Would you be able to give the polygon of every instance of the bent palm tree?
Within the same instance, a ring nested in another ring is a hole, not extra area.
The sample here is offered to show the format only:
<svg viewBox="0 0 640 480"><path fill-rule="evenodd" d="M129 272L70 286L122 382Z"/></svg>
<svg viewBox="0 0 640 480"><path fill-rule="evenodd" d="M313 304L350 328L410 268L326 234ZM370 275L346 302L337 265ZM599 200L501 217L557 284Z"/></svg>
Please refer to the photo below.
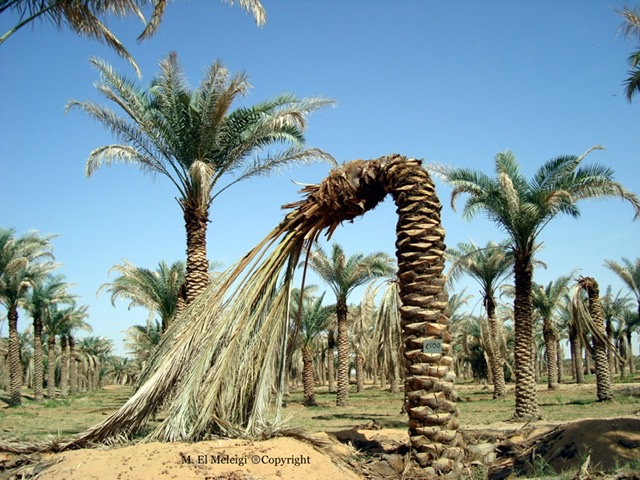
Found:
<svg viewBox="0 0 640 480"><path fill-rule="evenodd" d="M351 220L373 208L389 193L397 206L397 260L406 375L405 386L410 437L414 459L421 465L444 471L454 469L463 457L462 438L458 431L455 379L444 276L444 232L440 223L440 204L430 177L419 160L392 155L371 161L356 160L334 169L321 184L304 187L304 200L285 206L293 209L277 227L233 268L215 279L213 284L174 321L163 338L154 358L143 374L142 386L116 413L70 442L57 445L59 449L81 446L117 435L130 435L138 431L169 395L171 399L164 420L147 438L166 441L203 438L209 432L246 436L263 436L273 432L279 419L287 339L289 293L299 259L325 230L329 237L343 221ZM428 339L442 340L442 352L423 353L423 344ZM35 446L30 449L1 444L3 450L22 451L52 448ZM273 407L274 413L271 422L266 415Z"/></svg>
<svg viewBox="0 0 640 480"><path fill-rule="evenodd" d="M348 325L348 298L354 289L369 282L374 279L390 275L393 271L393 259L383 252L379 252L367 255L360 253L347 257L339 243L334 243L329 257L319 245L309 257L308 264L330 287L336 298L335 310L337 318L338 369L337 373L338 385L336 400L336 406L347 406L349 394L349 348Z"/></svg>
<svg viewBox="0 0 640 480"><path fill-rule="evenodd" d="M154 77L148 90L140 89L125 77L117 74L104 60L92 59L92 64L100 71L101 79L96 88L109 100L117 105L126 115L120 116L110 109L92 102L69 101L66 109L80 109L109 129L123 143L99 147L90 153L85 171L89 177L101 166L119 162L133 165L148 173L166 176L179 192L178 202L182 210L186 231L187 251L185 290L185 302L190 304L210 283L206 244L206 237L210 206L215 198L228 188L240 181L269 173L288 166L319 159L334 160L321 150L303 148L307 115L333 102L318 97L299 99L292 95L282 95L251 107L243 107L230 111L233 102L247 93L250 86L244 73L232 75L219 61L209 67L199 87L191 91L175 53L171 53L160 62L160 73ZM262 154L265 149L283 144L291 147ZM214 191L220 181L229 178L229 173L235 176L228 184Z"/></svg>
<svg viewBox="0 0 640 480"><path fill-rule="evenodd" d="M604 314L600 300L598 283L592 277L582 277L578 279L577 288L572 298L572 309L576 312L576 316L581 319L582 323L586 326L585 330L591 332L596 372L597 397L599 401L608 401L613 399L613 395L607 350L609 343L605 329L604 318ZM584 308L584 303L579 294L580 290L584 290L588 298L588 306L586 312Z"/></svg>
<svg viewBox="0 0 640 480"><path fill-rule="evenodd" d="M125 17L132 15L139 17L145 24L145 28L138 38L139 42L155 34L158 29L165 12L167 0L86 0L81 2L72 0L10 0L0 3L0 14L9 9L16 11L20 16L20 21L0 38L0 45L13 34L23 27L37 20L49 20L59 28L66 25L78 34L104 43L111 48L119 55L131 63L139 77L141 73L136 62L124 46L106 26L100 18L109 15ZM240 6L252 14L258 26L264 25L266 19L265 12L259 0L239 0ZM147 23L140 9L150 4L153 8L151 16ZM232 5L234 0L225 0Z"/></svg>
<svg viewBox="0 0 640 480"><path fill-rule="evenodd" d="M496 312L496 305L495 292L501 283L513 270L513 256L505 244L500 245L490 241L485 248L479 248L472 241L470 244L459 243L456 249L449 249L447 256L453 260L448 276L451 281L458 279L464 274L468 274L480 284L483 301L487 315L490 335L487 341L487 347L494 387L493 397L497 398L506 395L506 385L504 377L504 361L498 341L501 335Z"/></svg>
<svg viewBox="0 0 640 480"><path fill-rule="evenodd" d="M514 302L516 399L514 418L539 418L540 414L537 398L534 360L532 288L533 284L533 258L537 239L547 224L562 213L577 218L580 213L577 203L582 200L614 197L628 201L633 207L636 220L640 215L640 202L635 195L613 180L613 170L600 165L581 166L582 162L590 152L601 147L594 147L581 156L561 156L545 162L534 174L531 180L527 180L522 174L520 166L513 154L508 151L498 154L495 159L496 179L483 173L463 168L432 166L433 170L444 178L453 188L451 200L452 208L460 195L469 194L462 215L469 219L481 212L486 213L491 220L508 233L514 256L515 294Z"/></svg>

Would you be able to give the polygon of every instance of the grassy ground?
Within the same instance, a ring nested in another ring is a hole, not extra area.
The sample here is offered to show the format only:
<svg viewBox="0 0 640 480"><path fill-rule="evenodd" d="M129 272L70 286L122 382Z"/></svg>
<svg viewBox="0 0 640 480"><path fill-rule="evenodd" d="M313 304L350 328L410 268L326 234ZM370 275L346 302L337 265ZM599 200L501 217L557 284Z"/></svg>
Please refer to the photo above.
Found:
<svg viewBox="0 0 640 480"><path fill-rule="evenodd" d="M131 388L111 386L102 390L83 395L37 403L25 398L22 407L6 408L7 395L0 392L0 439L32 441L44 439L50 436L63 437L71 436L99 422L125 402L131 392ZM318 407L302 407L302 391L294 389L283 415L288 418L291 426L300 427L309 432L342 430L375 423L385 428L406 429L407 415L401 412L402 394L394 394L368 385L364 392L356 393L352 386L350 405L339 409L335 408L335 394L329 394L324 386L317 389ZM540 384L538 398L543 417L546 421L559 422L581 419L633 415L640 411L640 378L633 379L636 383L615 383L615 402L601 403L596 401L594 381L591 377L586 385L563 384L558 391L547 391L546 385ZM458 403L462 428L487 426L508 420L513 413L515 406L512 384L506 398L493 401L490 389L476 384L458 383L460 399Z"/></svg>

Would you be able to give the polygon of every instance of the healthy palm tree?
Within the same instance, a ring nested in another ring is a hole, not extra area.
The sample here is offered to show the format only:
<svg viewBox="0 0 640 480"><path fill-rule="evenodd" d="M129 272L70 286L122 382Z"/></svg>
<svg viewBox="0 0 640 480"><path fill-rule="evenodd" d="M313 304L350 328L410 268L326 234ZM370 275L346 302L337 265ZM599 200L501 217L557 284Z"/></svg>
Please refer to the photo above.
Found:
<svg viewBox="0 0 640 480"><path fill-rule="evenodd" d="M109 271L115 271L120 275L111 283L105 283L99 288L98 293L105 288L111 295L111 302L115 307L115 300L120 298L130 300L129 309L136 306L145 307L149 312L149 323L157 311L159 315L163 333L167 328L170 322L175 317L180 295L180 290L185 278L185 262L177 261L170 265L161 260L156 271L141 267L137 267L125 260L122 265L116 265Z"/></svg>
<svg viewBox="0 0 640 480"><path fill-rule="evenodd" d="M78 34L104 43L114 50L117 54L129 61L140 77L141 74L135 60L124 46L106 26L103 18L111 15L126 17L133 15L139 17L145 24L145 28L138 38L139 41L145 40L154 34L158 29L166 8L167 0L87 0L83 1L69 0L7 0L0 3L0 14L8 10L16 11L20 17L20 21L0 38L0 44L21 28L37 20L48 20L59 28L66 26ZM265 12L259 0L239 0L240 6L252 14L258 26L264 25L266 18ZM149 5L153 7L149 21L145 21L141 9ZM232 5L234 0L225 0Z"/></svg>
<svg viewBox="0 0 640 480"><path fill-rule="evenodd" d="M582 323L587 325L585 329L591 332L596 373L597 397L599 401L608 401L613 399L613 395L607 350L609 342L606 334L604 320L604 314L600 299L598 284L594 278L588 277L580 277L577 282L577 287L572 300L572 307L575 312L577 317L582 319ZM588 299L588 305L586 313L584 310L584 302L579 294L582 289L586 292Z"/></svg>
<svg viewBox="0 0 640 480"><path fill-rule="evenodd" d="M613 170L600 165L581 166L582 162L590 152L601 147L594 147L581 156L570 155L557 157L544 163L528 181L522 174L521 168L514 155L508 151L500 153L495 158L496 179L483 173L464 168L432 166L433 170L444 178L453 188L451 200L452 208L459 195L468 194L463 212L464 218L471 218L483 211L498 226L506 231L510 238L510 245L514 255L515 297L514 301L516 400L514 418L540 418L533 358L533 313L532 298L533 276L533 257L537 240L545 226L556 217L562 214L578 217L580 213L577 203L583 200L615 197L628 201L634 209L636 218L640 217L640 202L635 195L613 180Z"/></svg>
<svg viewBox="0 0 640 480"><path fill-rule="evenodd" d="M506 395L506 386L504 376L504 361L498 341L500 337L500 330L496 313L496 290L500 285L513 271L513 255L506 245L489 242L486 246L481 248L472 243L459 243L457 248L448 250L447 256L452 262L448 275L449 281L454 281L466 274L475 280L480 286L484 304L487 315L490 335L487 340L487 353L490 360L489 365L492 375L494 388L493 397L497 398Z"/></svg>
<svg viewBox="0 0 640 480"><path fill-rule="evenodd" d="M69 442L56 444L56 450L63 450L138 432L162 405L167 407L164 419L146 438L165 441L195 440L214 433L255 438L277 432L280 420L289 319L288 313L290 293L300 259L315 243L323 231L330 235L342 223L353 219L373 208L389 194L393 197L398 213L396 232L401 324L403 331L406 409L408 414L412 457L420 466L429 467L431 473L444 472L460 467L464 453L458 418L447 295L444 274L444 232L440 223L440 205L432 180L420 161L396 154L370 161L356 160L335 169L320 184L305 186L303 200L284 206L291 209L282 222L232 268L214 279L212 284L169 328L150 363L141 375L139 389L118 411ZM52 449L49 446L11 446L13 453ZM441 351L424 351L425 341L441 342Z"/></svg>
<svg viewBox="0 0 640 480"><path fill-rule="evenodd" d="M160 322L156 320L145 325L134 325L128 328L125 334L124 344L128 354L132 356L139 370L141 370L146 366L153 351L159 345L163 332Z"/></svg>
<svg viewBox="0 0 640 480"><path fill-rule="evenodd" d="M96 88L125 113L122 117L109 108L89 101L70 101L66 109L80 109L109 129L122 143L99 147L89 154L85 172L89 177L101 166L119 162L130 164L148 173L166 176L178 191L178 202L182 210L186 229L187 247L185 298L187 306L210 284L206 245L206 237L210 206L216 197L235 183L291 165L330 157L321 150L303 147L307 115L333 102L319 97L299 99L292 95L281 95L251 107L242 107L230 111L233 102L247 93L250 86L244 73L232 75L219 61L207 68L205 77L197 89L190 90L176 54L172 52L160 62L160 73L155 76L146 91L116 72L104 61L91 59L102 77ZM229 173L235 176L226 185L214 191L220 182L229 178ZM289 148L279 151L271 148L279 144L289 144Z"/></svg>
<svg viewBox="0 0 640 480"><path fill-rule="evenodd" d="M638 315L640 316L640 257L639 257L633 261L627 258L622 258L621 264L613 260L605 260L605 265L617 275L636 298Z"/></svg>
<svg viewBox="0 0 640 480"><path fill-rule="evenodd" d="M300 290L297 289L292 291L292 307L291 311L293 315L299 316L300 328L299 337L302 351L303 369L303 380L304 406L317 406L315 398L313 360L313 346L316 339L325 329L335 309L334 305L323 305L324 293L318 297L314 297L307 295L300 295ZM308 285L304 290L308 292Z"/></svg>
<svg viewBox="0 0 640 480"><path fill-rule="evenodd" d="M640 48L631 54L628 58L628 62L630 67L629 76L625 81L625 94L630 103L633 97L640 92ZM634 37L640 40L640 7L627 7L617 12L625 19L621 29L626 37Z"/></svg>
<svg viewBox="0 0 640 480"><path fill-rule="evenodd" d="M34 383L33 387L35 400L40 402L43 398L43 336L44 324L43 317L48 314L47 310L50 306L70 302L72 298L67 289L69 285L64 279L63 275L56 275L48 274L47 276L35 282L32 289L27 296L24 307L33 320L34 342Z"/></svg>
<svg viewBox="0 0 640 480"><path fill-rule="evenodd" d="M16 238L14 229L2 229L0 231L0 304L4 305L7 310L9 337L10 402L12 406L21 405L21 392L23 372L20 357L20 343L18 335L18 307L23 305L28 290L40 278L56 267L53 263L43 260L52 257L50 242L53 236L41 236L36 232L30 232Z"/></svg>
<svg viewBox="0 0 640 480"><path fill-rule="evenodd" d="M90 380L89 383L91 389L96 389L101 387L101 376L102 368L107 362L112 353L113 347L113 343L111 340L104 337L92 336L87 336L78 340L77 345L78 349L93 359L92 367L89 373Z"/></svg>
<svg viewBox="0 0 640 480"><path fill-rule="evenodd" d="M336 406L347 406L349 394L349 373L348 298L353 291L358 287L366 284L377 278L388 276L394 272L394 263L392 258L384 252L378 252L367 255L358 252L348 258L340 244L334 243L329 255L318 245L308 258L308 265L319 277L325 281L335 295L336 303L338 360Z"/></svg>
<svg viewBox="0 0 640 480"><path fill-rule="evenodd" d="M562 276L551 282L545 287L534 283L532 291L533 310L538 313L541 318L543 323L542 327L545 346L547 364L548 384L548 389L557 389L559 380L557 354L557 346L559 339L559 334L555 323L555 317L566 295L571 276Z"/></svg>

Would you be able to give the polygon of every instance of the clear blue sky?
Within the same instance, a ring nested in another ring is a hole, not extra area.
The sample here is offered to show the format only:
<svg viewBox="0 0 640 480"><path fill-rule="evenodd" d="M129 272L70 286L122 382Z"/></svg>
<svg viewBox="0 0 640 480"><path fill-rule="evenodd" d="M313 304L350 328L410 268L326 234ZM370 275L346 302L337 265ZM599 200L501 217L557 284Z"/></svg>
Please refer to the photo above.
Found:
<svg viewBox="0 0 640 480"><path fill-rule="evenodd" d="M215 1L170 2L158 35L139 45L135 41L143 26L135 19L107 23L132 52L143 72L142 85L148 85L161 58L175 49L194 88L198 85L205 67L219 59L233 71L246 71L254 88L245 102L254 103L287 91L300 96L321 95L336 99L336 106L311 116L307 136L308 144L329 151L338 161L375 158L392 153L491 172L496 153L510 148L530 175L546 159L563 154L581 154L595 144L607 149L592 153L587 162L610 165L626 188L640 194L638 139L639 100L629 105L622 92L629 53L636 47L617 33L622 18L615 13L618 3L603 1L549 1L525 2L330 0L264 1L268 24L260 29L243 10ZM133 69L105 46L43 23L18 32L0 47L0 227L14 227L19 234L31 229L61 235L54 241L56 260L82 303L89 304L93 334L112 338L121 354L123 330L147 319L143 309L128 311L125 301L112 308L106 292L95 298L99 285L112 280L107 271L125 258L139 266L155 268L160 260L184 259L185 233L174 187L163 177L152 178L127 165L103 169L87 180L83 166L91 149L116 141L108 132L78 111L63 115L68 99L104 101L91 85L99 78L88 62L91 55L105 59L135 80ZM617 290L623 286L603 265L605 258L639 257L640 222L632 222L633 209L617 200L581 204L581 219L559 218L544 231L541 257L549 269L536 271L535 280L543 284L575 269ZM299 187L290 181L318 183L328 172L327 165L314 165L237 185L220 196L212 206L208 240L209 258L231 264L264 237L282 217L281 204L297 200ZM338 230L334 237L349 253L394 252L395 213L390 199L365 218ZM448 245L471 239L479 243L503 238L502 231L480 218L467 223L449 208L450 191L438 181ZM3 14L0 20L2 34L16 22L14 14ZM23 316L21 329L29 324Z"/></svg>

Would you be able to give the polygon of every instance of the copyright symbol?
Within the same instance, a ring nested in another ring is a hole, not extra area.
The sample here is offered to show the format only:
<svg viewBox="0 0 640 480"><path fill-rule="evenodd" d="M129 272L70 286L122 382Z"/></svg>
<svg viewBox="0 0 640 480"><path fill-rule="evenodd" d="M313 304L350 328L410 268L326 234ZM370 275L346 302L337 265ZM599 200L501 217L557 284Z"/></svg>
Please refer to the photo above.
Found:
<svg viewBox="0 0 640 480"><path fill-rule="evenodd" d="M252 455L251 458L251 462L254 464L259 464L260 462L260 456L258 455Z"/></svg>

